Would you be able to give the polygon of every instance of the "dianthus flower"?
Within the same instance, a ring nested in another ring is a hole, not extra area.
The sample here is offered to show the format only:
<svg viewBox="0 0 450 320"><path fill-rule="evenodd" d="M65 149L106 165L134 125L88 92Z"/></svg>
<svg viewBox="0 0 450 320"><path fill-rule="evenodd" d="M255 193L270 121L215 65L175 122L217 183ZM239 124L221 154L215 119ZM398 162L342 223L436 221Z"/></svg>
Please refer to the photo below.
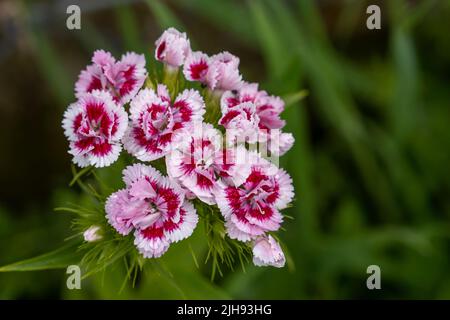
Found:
<svg viewBox="0 0 450 320"><path fill-rule="evenodd" d="M145 258L159 257L166 252L170 244L181 240L191 235L198 221L198 217L192 204L185 199L185 193L181 187L171 179L163 176L153 167L140 164L135 164L123 170L123 179L127 187L114 193L107 199L105 209L109 223L121 234L126 235L134 229L134 243Z"/></svg>
<svg viewBox="0 0 450 320"><path fill-rule="evenodd" d="M186 89L178 95L172 104L169 93L165 85L158 85L156 93L153 89L143 89L133 100L130 104L131 124L128 129L123 140L125 149L131 154L142 161L151 161L163 157L170 151L173 135L176 131L191 125L195 122L201 122L205 109L203 99L198 92L192 89Z"/></svg>
<svg viewBox="0 0 450 320"><path fill-rule="evenodd" d="M226 222L227 232L230 238L242 241L249 241L263 234L268 231L275 231L279 229L282 222L283 218L279 210L286 208L291 201L294 195L293 190L292 181L289 175L282 169L277 168L276 166L252 153L250 160L251 166L251 171L245 182L239 186L233 186L220 183L215 192L217 204Z"/></svg>
<svg viewBox="0 0 450 320"><path fill-rule="evenodd" d="M70 148L69 153L73 155L73 162L82 168L91 165L98 167L102 167L107 166L116 161L122 148L120 141L124 134L128 123L128 116L124 109L116 105L108 92L95 90L92 93L86 94L77 101L69 106L64 115L63 124L64 132L70 143Z"/></svg>
<svg viewBox="0 0 450 320"><path fill-rule="evenodd" d="M253 254L253 261L254 265L259 266L273 266L279 268L284 267L286 259L282 250L278 242L270 235L266 236L258 237L254 242L252 250Z"/></svg>
<svg viewBox="0 0 450 320"><path fill-rule="evenodd" d="M170 28L165 31L155 43L156 48L155 51L155 58L159 61L163 62L173 68L176 68L184 64L185 60L191 52L189 39L187 38L186 33L182 33L177 30L173 28Z"/></svg>
<svg viewBox="0 0 450 320"><path fill-rule="evenodd" d="M127 103L134 97L145 81L147 74L145 67L145 60L144 55L140 55L131 52L123 55L120 61L116 61L110 53L103 50L98 50L93 53L92 64L80 73L79 78L75 85L76 97L81 98L84 94L89 93L95 90L105 90L109 92L115 102L121 105Z"/></svg>

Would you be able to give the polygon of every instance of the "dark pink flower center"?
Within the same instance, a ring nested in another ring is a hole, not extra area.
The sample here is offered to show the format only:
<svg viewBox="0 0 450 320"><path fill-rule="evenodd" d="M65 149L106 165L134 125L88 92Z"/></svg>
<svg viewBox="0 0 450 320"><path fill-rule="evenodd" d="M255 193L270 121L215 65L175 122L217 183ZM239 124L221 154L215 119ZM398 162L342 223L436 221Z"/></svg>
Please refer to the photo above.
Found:
<svg viewBox="0 0 450 320"><path fill-rule="evenodd" d="M206 61L202 60L199 61L199 62L190 66L190 74L192 79L195 80L199 80L204 78L208 70L208 65Z"/></svg>
<svg viewBox="0 0 450 320"><path fill-rule="evenodd" d="M162 41L158 47L157 50L157 56L158 60L162 60L164 58L163 55L164 52L166 48L166 42L164 41Z"/></svg>
<svg viewBox="0 0 450 320"><path fill-rule="evenodd" d="M272 204L278 199L279 193L279 187L276 181L257 170L253 170L245 183L239 188L229 186L225 189L226 197L230 206L239 219L246 220L245 215L249 214L254 217L260 219L268 219L273 213Z"/></svg>

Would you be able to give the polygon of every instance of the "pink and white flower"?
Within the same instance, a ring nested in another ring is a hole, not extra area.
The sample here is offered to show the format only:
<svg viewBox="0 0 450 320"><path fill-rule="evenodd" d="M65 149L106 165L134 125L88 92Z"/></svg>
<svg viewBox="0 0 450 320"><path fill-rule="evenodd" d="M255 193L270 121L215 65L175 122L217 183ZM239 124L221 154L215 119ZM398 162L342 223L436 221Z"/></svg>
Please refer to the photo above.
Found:
<svg viewBox="0 0 450 320"><path fill-rule="evenodd" d="M206 75L206 83L211 90L227 91L228 90L238 90L242 85L242 76L239 71L239 58L235 56L228 52L222 52L211 57L209 66L208 71Z"/></svg>
<svg viewBox="0 0 450 320"><path fill-rule="evenodd" d="M228 185L240 185L246 180L250 172L250 165L246 162L244 158L246 154L244 148L236 149L224 149L222 146L222 134L210 124L203 123L202 126L196 126L192 129L186 130L180 130L174 139L174 149L166 158L166 165L169 175L178 181L188 190L194 194L201 200L210 205L216 202L214 198L213 191L216 185L219 180Z"/></svg>
<svg viewBox="0 0 450 320"><path fill-rule="evenodd" d="M170 28L165 31L155 43L156 47L155 52L155 58L159 61L161 61L170 66L176 68L184 64L185 60L189 55L191 51L189 39L187 37L186 33L182 33L174 28Z"/></svg>
<svg viewBox="0 0 450 320"><path fill-rule="evenodd" d="M222 116L218 123L226 129L227 139L227 143L232 144L239 142L257 143L258 138L259 122L259 118L256 112L256 107L254 103L250 102L244 102L229 108L222 109Z"/></svg>
<svg viewBox="0 0 450 320"><path fill-rule="evenodd" d="M128 53L122 56L121 60L116 62L113 56L108 52L102 50L98 50L93 53L92 64L80 73L79 78L75 86L76 95L78 99L85 94L90 93L95 90L105 90L109 92L116 103L122 105L129 102L136 94L143 84L147 75L145 67L145 59L144 55L139 55L135 53Z"/></svg>
<svg viewBox="0 0 450 320"><path fill-rule="evenodd" d="M204 84L208 83L207 82L207 75L209 71L210 65L210 60L209 56L202 52L198 51L191 53L186 60L184 64L183 72L187 80L192 81L198 81Z"/></svg>
<svg viewBox="0 0 450 320"><path fill-rule="evenodd" d="M152 167L141 164L135 164L126 168L123 172L123 179L127 187L111 195L107 200L105 207L109 223L121 234L129 234L134 228L135 244L145 258L159 257L166 252L170 244L181 240L191 235L198 221L195 209L192 204L185 200L185 191L171 179L163 176Z"/></svg>
<svg viewBox="0 0 450 320"><path fill-rule="evenodd" d="M274 231L278 230L284 218L278 210L286 208L291 201L294 195L293 190L292 181L288 174L283 170L278 168L268 161L253 154L251 173L243 184L239 186L226 185L219 183L215 192L217 204L226 222L227 232L230 238L242 241L248 241L262 235L268 231Z"/></svg>
<svg viewBox="0 0 450 320"><path fill-rule="evenodd" d="M70 149L69 153L74 156L73 160L78 166L83 167L90 165L97 167L102 167L107 166L116 161L122 148L121 141L127 127L128 121L128 116L124 109L117 106L108 92L95 90L91 93L83 95L77 102L70 105L64 115L63 124L64 132L70 143Z"/></svg>
<svg viewBox="0 0 450 320"><path fill-rule="evenodd" d="M254 265L259 266L273 266L279 268L284 267L286 259L282 250L278 242L270 235L257 238L254 242L252 251L253 253L253 261Z"/></svg>
<svg viewBox="0 0 450 320"><path fill-rule="evenodd" d="M88 242L94 242L99 240L103 238L102 237L99 232L101 227L94 225L85 230L83 234L83 236L85 241Z"/></svg>
<svg viewBox="0 0 450 320"><path fill-rule="evenodd" d="M173 133L177 130L188 127L195 122L201 122L205 111L205 106L202 98L198 92L192 89L187 89L180 93L172 104L166 85L158 85L157 92L147 88L140 91L130 104L131 121L131 125L128 129L124 139L124 146L127 151L142 161L151 161L163 157L170 151L171 147Z"/></svg>
<svg viewBox="0 0 450 320"><path fill-rule="evenodd" d="M295 141L294 136L290 133L285 133L278 129L260 129L258 137L259 142L266 144L267 150L269 150L272 155L277 156L281 156L291 149Z"/></svg>
<svg viewBox="0 0 450 320"><path fill-rule="evenodd" d="M292 134L288 133L284 133L279 130L285 126L285 121L280 118L280 114L284 111L284 103L282 99L276 96L269 96L267 92L258 90L258 84L254 83L246 83L236 92L228 91L224 93L221 99L221 105L222 113L232 110L243 103L253 103L255 106L255 112L258 118L258 141L267 145L271 153L280 157L291 148L294 142Z"/></svg>
<svg viewBox="0 0 450 320"><path fill-rule="evenodd" d="M285 121L280 118L280 114L284 111L284 103L282 99L276 96L269 96L266 91L258 91L258 84L254 83L245 83L237 92L228 91L223 94L221 101L221 106L222 110L230 109L244 102L251 102L255 104L257 113L260 120L259 124L258 124L261 129L279 129L285 126Z"/></svg>

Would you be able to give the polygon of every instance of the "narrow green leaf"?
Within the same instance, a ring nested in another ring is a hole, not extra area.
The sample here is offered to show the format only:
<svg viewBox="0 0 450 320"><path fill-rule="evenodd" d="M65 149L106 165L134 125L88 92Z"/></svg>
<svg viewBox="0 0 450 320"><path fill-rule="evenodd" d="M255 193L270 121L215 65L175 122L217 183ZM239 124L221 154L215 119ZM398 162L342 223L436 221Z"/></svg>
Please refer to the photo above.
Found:
<svg viewBox="0 0 450 320"><path fill-rule="evenodd" d="M164 2L157 0L145 0L146 3L154 15L159 25L163 30L172 27L185 30L182 23L180 21L172 12L167 6Z"/></svg>
<svg viewBox="0 0 450 320"><path fill-rule="evenodd" d="M118 6L115 11L119 26L122 36L124 43L124 45L127 50L142 51L142 42L140 39L139 34L138 27L136 23L136 18L133 12L129 6Z"/></svg>
<svg viewBox="0 0 450 320"><path fill-rule="evenodd" d="M283 97L283 99L285 102L285 106L286 108L293 105L297 103L303 99L308 96L309 92L308 90L302 90L300 91Z"/></svg>
<svg viewBox="0 0 450 320"><path fill-rule="evenodd" d="M89 172L92 168L91 166L87 167L84 168L77 172L76 171L75 167L72 164L72 172L74 176L70 183L69 182L69 186L73 186L83 175Z"/></svg>
<svg viewBox="0 0 450 320"><path fill-rule="evenodd" d="M76 250L80 244L80 238L71 241L62 247L51 252L27 259L1 267L0 268L0 272L29 271L56 269L65 268L69 265L79 263L81 259L82 253Z"/></svg>
<svg viewBox="0 0 450 320"><path fill-rule="evenodd" d="M257 35L261 44L269 73L278 78L287 65L288 59L286 59L286 51L279 36L279 32L273 24L273 19L270 18L266 8L261 1L249 1L249 9L255 25L255 30L258 30Z"/></svg>

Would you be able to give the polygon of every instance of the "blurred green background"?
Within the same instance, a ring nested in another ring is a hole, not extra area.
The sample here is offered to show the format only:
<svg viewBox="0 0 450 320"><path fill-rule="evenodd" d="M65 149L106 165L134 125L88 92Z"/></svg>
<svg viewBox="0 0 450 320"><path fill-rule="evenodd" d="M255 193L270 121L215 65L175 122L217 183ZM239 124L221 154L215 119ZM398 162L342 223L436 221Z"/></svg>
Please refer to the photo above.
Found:
<svg viewBox="0 0 450 320"><path fill-rule="evenodd" d="M65 270L13 273L0 273L0 298L138 298L203 298L324 299L367 298L372 299L411 298L450 299L450 132L449 128L450 112L450 0L390 1L237 0L57 1L0 1L0 120L0 266L55 249L70 235L71 215L52 211L58 206L89 201L76 187L70 188L70 159L60 123L66 106L74 101L73 88L79 72L89 63L93 50L103 48L118 56L129 49L152 56L154 42L165 28L173 26L187 32L194 50L202 50L210 54L227 50L240 57L242 72L246 80L260 82L262 88L283 97L307 88L309 96L290 106L283 115L296 139L295 147L280 161L293 177L297 197L293 207L284 212L295 220L287 219L280 235L288 248L294 267L281 269L247 266L245 272L239 267L210 283L210 267L203 265L206 252L205 240L200 230L187 241L172 246L159 264L150 264L139 278L134 289L128 285L120 292L124 269L118 265L83 281L81 290L67 290ZM66 25L66 7L76 3L82 8L81 30L67 30ZM381 6L382 30L368 30L366 8L370 3ZM367 266L380 265L382 290L366 289ZM201 265L197 268L191 256L189 246L195 253Z"/></svg>

